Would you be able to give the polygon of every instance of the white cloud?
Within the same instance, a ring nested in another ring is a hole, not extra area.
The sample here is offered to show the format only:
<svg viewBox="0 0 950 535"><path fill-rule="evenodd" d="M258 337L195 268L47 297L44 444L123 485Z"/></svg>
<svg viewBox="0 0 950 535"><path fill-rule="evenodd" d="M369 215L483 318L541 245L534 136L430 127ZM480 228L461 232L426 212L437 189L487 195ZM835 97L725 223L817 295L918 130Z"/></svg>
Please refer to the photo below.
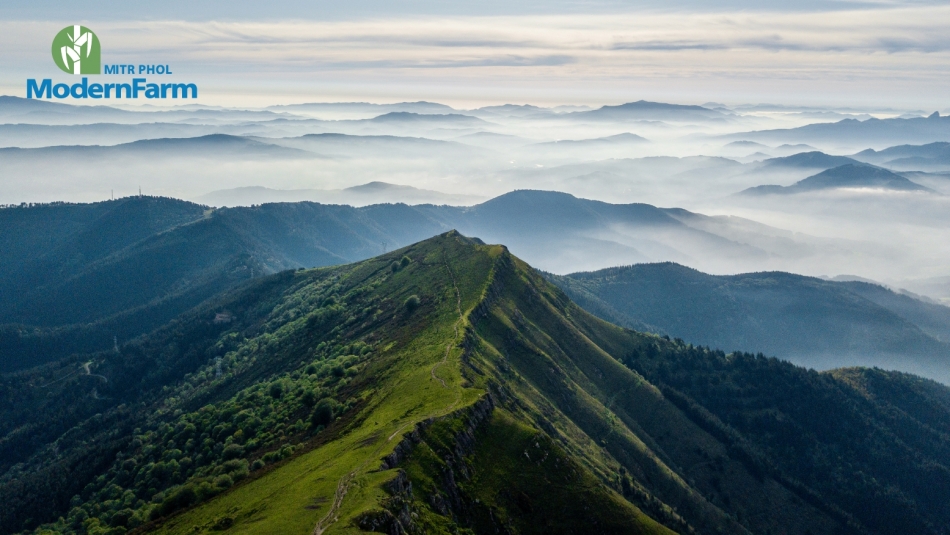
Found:
<svg viewBox="0 0 950 535"><path fill-rule="evenodd" d="M778 13L637 13L582 15L382 18L342 21L228 22L88 22L103 40L104 63L171 63L177 74L204 81L216 97L272 91L276 98L314 99L374 94L424 92L419 98L509 100L534 94L545 100L624 100L623 92L633 89L656 98L664 92L696 99L766 100L787 93L815 102L825 100L909 98L938 103L946 92L950 50L950 6L884 6L840 11ZM60 25L44 23L1 22L0 47L7 51L11 65L0 76L0 86L20 87L25 72L37 77L50 70L48 41Z"/></svg>

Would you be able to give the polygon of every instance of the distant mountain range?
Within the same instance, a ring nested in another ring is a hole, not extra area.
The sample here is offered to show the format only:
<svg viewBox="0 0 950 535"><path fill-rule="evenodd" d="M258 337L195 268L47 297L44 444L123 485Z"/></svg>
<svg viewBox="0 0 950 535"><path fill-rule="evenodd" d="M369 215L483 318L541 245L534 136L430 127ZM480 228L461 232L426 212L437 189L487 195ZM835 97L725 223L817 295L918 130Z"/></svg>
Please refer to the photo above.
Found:
<svg viewBox="0 0 950 535"><path fill-rule="evenodd" d="M172 138L194 138L226 131L234 132L235 128L205 125L173 123L125 124L107 123L72 125L12 124L0 124L0 147L35 148L58 146L85 145L116 145L149 139ZM243 126L237 128L240 132L249 134L258 133L254 127Z"/></svg>
<svg viewBox="0 0 950 535"><path fill-rule="evenodd" d="M446 193L407 186L390 184L382 182L373 182L362 185L336 190L303 189L295 190L281 190L262 187L243 187L211 192L195 199L199 203L217 207L249 206L266 203L282 203L308 201L329 204L344 204L358 207L384 203L403 203L411 205L423 204L450 205L469 205L485 200L481 197Z"/></svg>
<svg viewBox="0 0 950 535"><path fill-rule="evenodd" d="M247 121L266 121L291 116L264 110L247 110L207 107L181 106L170 108L144 107L134 110L129 110L106 106L74 105L57 102L9 96L0 96L0 120L4 123L21 123L51 125L66 125L104 123L138 124L142 123L188 121L201 120L206 124Z"/></svg>
<svg viewBox="0 0 950 535"><path fill-rule="evenodd" d="M533 161L537 159L548 162L587 160L602 160L616 158L628 158L640 155L650 144L649 140L641 136L627 132L605 137L585 139L571 139L531 144L527 144L512 151L516 158L525 158Z"/></svg>
<svg viewBox="0 0 950 535"><path fill-rule="evenodd" d="M326 133L289 137L274 138L270 137L256 137L252 139L263 143L302 150L335 157L353 157L365 159L392 159L451 160L462 158L471 161L495 157L490 151L474 148L469 145L453 141L446 141L415 137L380 135L350 135L334 133Z"/></svg>
<svg viewBox="0 0 950 535"><path fill-rule="evenodd" d="M457 110L453 108L439 103L420 101L418 102L408 102L389 104L377 104L362 102L336 103L311 103L269 106L268 110L278 112L302 113L311 114L348 114L358 116L352 118L370 118L388 113L397 112L444 114L453 113Z"/></svg>
<svg viewBox="0 0 950 535"><path fill-rule="evenodd" d="M790 186L766 185L753 187L740 192L741 195L782 195L847 188L866 188L896 191L917 191L935 193L931 189L916 183L904 177L886 169L859 163L849 163L822 172L797 182Z"/></svg>
<svg viewBox="0 0 950 535"><path fill-rule="evenodd" d="M640 100L639 101L613 106L604 106L595 110L575 112L567 115L573 119L604 121L621 121L630 120L683 121L724 121L728 116L721 112L699 106L668 104Z"/></svg>
<svg viewBox="0 0 950 535"><path fill-rule="evenodd" d="M904 145L892 147L879 151L868 149L854 155L856 159L866 162L880 165L899 170L916 170L945 171L950 170L950 142L937 142L920 146L910 145Z"/></svg>
<svg viewBox="0 0 950 535"><path fill-rule="evenodd" d="M807 152L803 152L788 156L768 159L762 162L761 168L768 169L781 167L788 168L805 168L828 169L849 164L856 164L861 163L854 159L843 156L832 156L819 151L811 151Z"/></svg>
<svg viewBox="0 0 950 535"><path fill-rule="evenodd" d="M321 157L311 152L267 143L244 137L218 134L191 138L168 138L143 140L109 146L88 146L76 145L22 149L18 148L0 148L0 155L6 163L31 162L35 161L50 164L53 160L66 161L86 160L105 161L116 158L150 158L152 163L184 157L206 159L232 160L255 159L313 159Z"/></svg>
<svg viewBox="0 0 950 535"><path fill-rule="evenodd" d="M481 127L490 124L478 118L460 114L424 114L409 112L390 112L368 120L373 123L428 123L436 125L448 125L472 127Z"/></svg>
<svg viewBox="0 0 950 535"><path fill-rule="evenodd" d="M598 148L602 146L610 146L648 143L647 139L632 133L624 133L601 138L574 140L564 140L534 144L532 148L556 148L560 149L579 148Z"/></svg>
<svg viewBox="0 0 950 535"><path fill-rule="evenodd" d="M757 131L732 134L725 136L726 139L749 140L764 143L800 143L815 144L833 147L889 146L911 143L928 143L950 141L950 117L942 117L936 113L928 117L881 119L872 118L867 120L845 119L837 122L812 124L795 128Z"/></svg>
<svg viewBox="0 0 950 535"><path fill-rule="evenodd" d="M636 265L561 276L547 276L587 310L607 320L638 330L648 330L681 338L690 343L731 350L756 350L820 370L856 365L872 365L919 374L950 384L950 307L928 303L866 282L836 282L778 272L753 273L730 276L714 276L672 263Z"/></svg>

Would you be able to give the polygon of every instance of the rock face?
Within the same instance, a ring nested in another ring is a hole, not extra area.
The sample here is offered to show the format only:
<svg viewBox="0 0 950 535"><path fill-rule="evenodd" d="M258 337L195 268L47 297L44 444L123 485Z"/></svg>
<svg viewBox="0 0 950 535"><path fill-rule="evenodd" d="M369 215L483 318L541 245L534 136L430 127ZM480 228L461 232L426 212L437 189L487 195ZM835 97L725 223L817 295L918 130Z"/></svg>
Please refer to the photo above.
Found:
<svg viewBox="0 0 950 535"><path fill-rule="evenodd" d="M456 481L456 474L467 480L470 476L464 458L473 452L476 444L475 434L480 426L489 419L496 405L491 394L486 394L474 404L441 417L428 419L416 425L412 432L406 434L392 452L381 460L380 470L389 470L399 467L406 460L416 447L426 439L426 433L435 422L456 421L463 422L461 429L451 437L452 452L443 459L445 463L441 484L444 494L433 494L430 499L430 505L439 513L451 518L457 517L454 513L464 506ZM385 508L362 514L355 522L364 531L379 532L394 535L421 533L420 529L413 521L412 505L414 500L411 481L401 468L395 477L386 484L385 489L391 495L382 503Z"/></svg>
<svg viewBox="0 0 950 535"><path fill-rule="evenodd" d="M411 433L406 434L401 442L395 447L393 452L382 459L380 470L388 470L398 467L402 462L424 438L424 433L433 423L444 420L461 419L467 421L468 425L456 436L457 446L456 450L460 458L471 452L474 447L475 441L474 434L480 424L490 416L495 406L491 393L487 394L473 405L438 418L431 418L417 424Z"/></svg>
<svg viewBox="0 0 950 535"><path fill-rule="evenodd" d="M386 484L386 490L392 496L384 501L386 508L372 511L363 514L357 518L356 523L363 531L387 533L391 535L399 535L418 532L412 521L412 514L408 505L413 501L412 486L405 472L399 469L397 476Z"/></svg>

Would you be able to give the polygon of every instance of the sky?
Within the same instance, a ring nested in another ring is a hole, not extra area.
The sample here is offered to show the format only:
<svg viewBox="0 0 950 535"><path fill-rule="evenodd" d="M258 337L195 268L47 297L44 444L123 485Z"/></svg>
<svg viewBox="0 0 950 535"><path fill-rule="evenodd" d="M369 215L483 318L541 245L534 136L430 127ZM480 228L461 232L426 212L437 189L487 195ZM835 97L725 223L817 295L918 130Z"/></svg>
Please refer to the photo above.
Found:
<svg viewBox="0 0 950 535"><path fill-rule="evenodd" d="M201 2L174 0L148 4L123 1L62 2L49 0L6 0L0 9L0 94L24 96L26 78L63 78L50 57L51 38L63 27L78 23L89 27L99 35L105 64L168 64L176 81L199 83L201 104L249 107L301 102L431 100L464 107L503 103L564 104L615 104L640 99L697 104L713 101L734 104L776 102L781 104L882 109L945 110L950 78L950 6L945 2L807 0L795 3L770 1L680 2L561 1L373 1Z"/></svg>

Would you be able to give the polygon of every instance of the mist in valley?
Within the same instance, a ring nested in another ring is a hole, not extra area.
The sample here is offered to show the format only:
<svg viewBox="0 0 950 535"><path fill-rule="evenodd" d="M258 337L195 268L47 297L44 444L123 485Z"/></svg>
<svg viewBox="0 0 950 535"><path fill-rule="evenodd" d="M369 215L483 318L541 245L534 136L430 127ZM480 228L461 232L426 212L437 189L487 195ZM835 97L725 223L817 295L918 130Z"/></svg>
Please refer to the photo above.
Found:
<svg viewBox="0 0 950 535"><path fill-rule="evenodd" d="M370 104L303 104L248 110L187 106L162 111L71 106L6 97L0 106L0 169L5 179L0 191L0 202L87 202L142 193L184 199L216 207L303 201L360 206L386 202L470 206L515 190L556 191L613 204L639 203L715 216L700 225L704 238L606 220L590 228L565 230L556 253L536 236L474 228L490 241L503 241L542 269L563 273L623 264L669 260L717 274L780 269L815 276L855 275L897 285L931 288L926 281L946 275L950 266L950 249L934 245L946 242L950 157L890 154L884 149L910 141L934 143L950 138L950 118L885 112L825 109L775 110L760 106L692 106L638 102L618 106L557 108L526 105L457 109L436 103ZM788 195L747 196L742 191L764 185L788 186L847 161L892 169L928 190L909 192L870 187L831 188ZM828 140L828 128L849 129L854 135ZM729 240L733 247L714 245L709 235ZM938 300L950 297L930 288L923 292Z"/></svg>

